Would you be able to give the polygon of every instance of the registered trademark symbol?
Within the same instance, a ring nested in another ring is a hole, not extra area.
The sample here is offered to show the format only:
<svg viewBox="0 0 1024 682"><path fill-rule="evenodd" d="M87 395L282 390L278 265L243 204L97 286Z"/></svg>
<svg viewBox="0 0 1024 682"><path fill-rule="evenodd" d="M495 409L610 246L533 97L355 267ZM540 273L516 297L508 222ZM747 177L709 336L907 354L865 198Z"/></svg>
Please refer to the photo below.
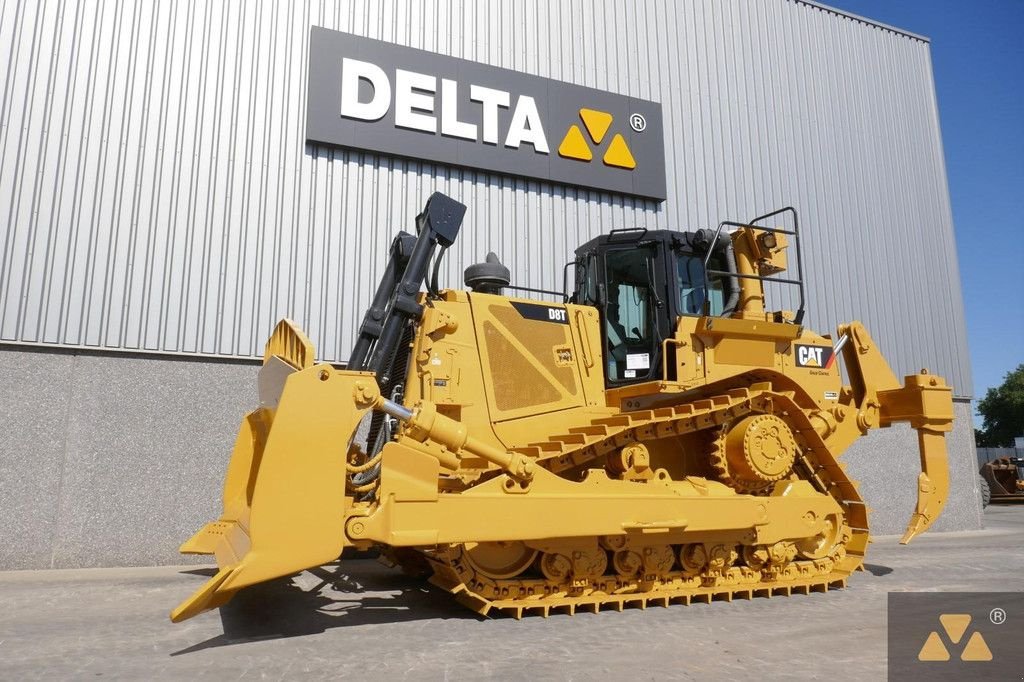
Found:
<svg viewBox="0 0 1024 682"><path fill-rule="evenodd" d="M994 624L999 625L1005 622L1006 618L1006 613L1002 608L998 608L998 607L991 610L989 615L990 621Z"/></svg>
<svg viewBox="0 0 1024 682"><path fill-rule="evenodd" d="M644 116L639 113L633 113L630 117L630 125L635 132L643 132L646 128L647 122Z"/></svg>

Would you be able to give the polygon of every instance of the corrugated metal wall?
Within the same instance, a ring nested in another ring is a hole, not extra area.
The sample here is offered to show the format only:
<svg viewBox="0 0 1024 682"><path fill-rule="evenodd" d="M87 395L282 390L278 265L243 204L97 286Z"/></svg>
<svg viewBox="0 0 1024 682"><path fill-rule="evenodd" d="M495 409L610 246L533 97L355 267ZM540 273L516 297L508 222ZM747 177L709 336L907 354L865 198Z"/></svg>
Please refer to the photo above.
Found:
<svg viewBox="0 0 1024 682"><path fill-rule="evenodd" d="M493 249L511 266L518 284L561 289L562 267L576 245L612 227L637 226L694 229L792 204L801 209L810 300L807 322L822 332L851 317L867 322L900 373L925 365L946 374L965 396L971 387L960 285L928 46L925 41L796 0L502 2L176 2L5 0L0 6L0 73L4 74L0 126L0 341L233 356L257 356L270 329L281 315L300 321L328 360L345 359L395 228L407 227L431 190L447 192L470 205L461 239L448 258L445 283L461 285L461 268ZM663 204L345 151L308 148L303 136L308 30L313 24L661 102L665 113L669 200Z"/></svg>

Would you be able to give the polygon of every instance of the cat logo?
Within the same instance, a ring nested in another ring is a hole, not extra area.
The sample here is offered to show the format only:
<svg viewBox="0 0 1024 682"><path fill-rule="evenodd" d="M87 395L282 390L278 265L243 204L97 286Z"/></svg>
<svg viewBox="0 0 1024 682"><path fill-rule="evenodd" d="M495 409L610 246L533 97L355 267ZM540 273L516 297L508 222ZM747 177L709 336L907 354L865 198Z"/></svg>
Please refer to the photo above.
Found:
<svg viewBox="0 0 1024 682"><path fill-rule="evenodd" d="M982 635L979 631L975 630L970 636L959 655L960 661L993 661L993 655ZM955 645L959 644L971 622L972 617L968 614L944 614L939 616L939 620L945 633L951 644ZM918 661L949 661L951 657L948 649L938 631L932 630L918 654Z"/></svg>
<svg viewBox="0 0 1024 682"><path fill-rule="evenodd" d="M834 348L827 346L822 346L794 344L794 352L797 366L811 368L830 369L834 363L835 355Z"/></svg>
<svg viewBox="0 0 1024 682"><path fill-rule="evenodd" d="M558 154L563 157L588 162L592 160L593 153L578 124L572 123L558 149ZM605 138L613 121L613 114L581 107L579 116L592 142L598 147ZM630 170L635 169L637 164L624 138L621 133L615 133L610 142L602 158L604 165Z"/></svg>

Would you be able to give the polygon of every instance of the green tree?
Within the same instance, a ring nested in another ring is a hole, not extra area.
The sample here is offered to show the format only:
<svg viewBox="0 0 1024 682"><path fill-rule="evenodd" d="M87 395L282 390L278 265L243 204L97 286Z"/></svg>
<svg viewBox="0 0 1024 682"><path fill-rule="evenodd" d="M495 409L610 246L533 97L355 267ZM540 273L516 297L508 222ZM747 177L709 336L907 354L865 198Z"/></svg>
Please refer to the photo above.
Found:
<svg viewBox="0 0 1024 682"><path fill-rule="evenodd" d="M1024 363L1006 375L1003 383L999 386L988 390L985 396L977 405L977 411L983 418L982 428L976 431L976 442L979 447L1012 447L1015 437L1024 435Z"/></svg>

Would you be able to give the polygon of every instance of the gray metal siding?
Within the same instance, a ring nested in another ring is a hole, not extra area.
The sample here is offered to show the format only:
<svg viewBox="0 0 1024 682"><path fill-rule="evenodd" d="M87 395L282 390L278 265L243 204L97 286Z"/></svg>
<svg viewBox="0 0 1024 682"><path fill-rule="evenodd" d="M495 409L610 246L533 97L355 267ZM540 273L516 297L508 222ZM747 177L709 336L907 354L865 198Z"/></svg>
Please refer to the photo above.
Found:
<svg viewBox="0 0 1024 682"><path fill-rule="evenodd" d="M972 392L963 309L928 44L919 38L796 0L501 2L75 2L4 0L0 6L0 341L210 355L255 356L277 318L289 315L304 326L326 360L346 358L362 308L368 303L394 229L406 227L431 191L446 191L470 206L460 240L450 253L442 281L461 286L461 268L494 249L512 268L517 284L560 289L563 266L576 245L611 228L640 225L690 230L792 204L800 209L809 291L808 324L825 332L844 319L861 318L874 333L899 374L927 366L948 376L963 397ZM665 204L303 144L306 54L309 25L318 25L663 103L669 199Z"/></svg>

